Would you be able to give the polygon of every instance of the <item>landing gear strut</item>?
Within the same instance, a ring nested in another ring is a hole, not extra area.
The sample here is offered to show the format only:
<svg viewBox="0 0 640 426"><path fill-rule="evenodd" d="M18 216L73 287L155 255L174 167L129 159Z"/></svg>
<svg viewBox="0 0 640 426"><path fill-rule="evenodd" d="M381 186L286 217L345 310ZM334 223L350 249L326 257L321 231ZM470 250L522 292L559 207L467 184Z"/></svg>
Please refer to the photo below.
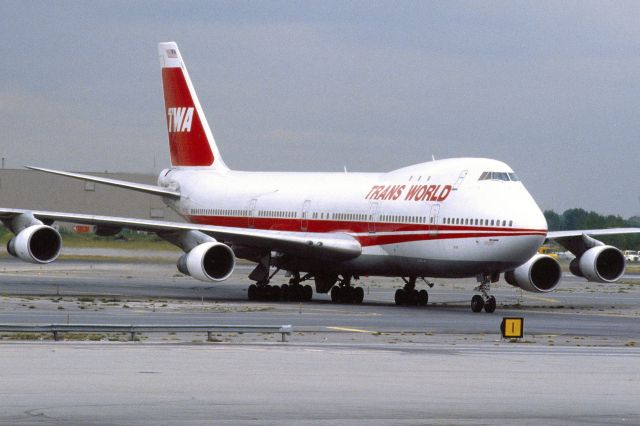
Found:
<svg viewBox="0 0 640 426"><path fill-rule="evenodd" d="M493 313L496 308L496 301L495 297L489 294L491 282L497 282L499 278L499 274L483 274L476 277L480 283L475 290L480 291L481 295L474 295L471 300L471 310L476 313L480 312L484 309L486 313Z"/></svg>
<svg viewBox="0 0 640 426"><path fill-rule="evenodd" d="M346 303L361 304L364 297L364 291L362 287L355 287L351 286L351 280L352 276L346 275L339 279L337 284L332 287L330 293L332 303Z"/></svg>
<svg viewBox="0 0 640 426"><path fill-rule="evenodd" d="M401 289L396 290L395 295L395 301L396 305L413 306L426 306L428 302L428 294L427 290L423 289L419 291L415 288L417 277L413 276L407 279L403 277L402 278L406 285ZM434 284L430 284L431 287Z"/></svg>

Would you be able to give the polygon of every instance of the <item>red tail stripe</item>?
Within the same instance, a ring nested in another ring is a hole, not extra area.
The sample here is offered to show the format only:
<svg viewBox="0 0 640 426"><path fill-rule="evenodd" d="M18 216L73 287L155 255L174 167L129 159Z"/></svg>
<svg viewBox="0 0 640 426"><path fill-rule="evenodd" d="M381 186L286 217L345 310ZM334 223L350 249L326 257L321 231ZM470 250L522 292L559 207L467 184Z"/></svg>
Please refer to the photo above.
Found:
<svg viewBox="0 0 640 426"><path fill-rule="evenodd" d="M167 124L171 157L171 161L174 166L209 166L213 164L214 157L193 99L189 90L182 68L162 68L162 76ZM170 108L194 108L192 122L189 131L172 131L168 112Z"/></svg>

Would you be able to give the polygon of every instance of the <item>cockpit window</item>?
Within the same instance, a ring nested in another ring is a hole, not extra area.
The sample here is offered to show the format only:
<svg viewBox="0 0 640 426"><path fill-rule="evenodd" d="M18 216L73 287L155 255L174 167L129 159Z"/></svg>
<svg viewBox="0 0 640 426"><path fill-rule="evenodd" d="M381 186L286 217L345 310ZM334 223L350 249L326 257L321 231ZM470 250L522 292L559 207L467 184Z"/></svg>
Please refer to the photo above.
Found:
<svg viewBox="0 0 640 426"><path fill-rule="evenodd" d="M507 173L508 172L490 172L486 171L481 174L478 180L480 181L487 180L511 181L519 181L519 179L515 173L511 172Z"/></svg>

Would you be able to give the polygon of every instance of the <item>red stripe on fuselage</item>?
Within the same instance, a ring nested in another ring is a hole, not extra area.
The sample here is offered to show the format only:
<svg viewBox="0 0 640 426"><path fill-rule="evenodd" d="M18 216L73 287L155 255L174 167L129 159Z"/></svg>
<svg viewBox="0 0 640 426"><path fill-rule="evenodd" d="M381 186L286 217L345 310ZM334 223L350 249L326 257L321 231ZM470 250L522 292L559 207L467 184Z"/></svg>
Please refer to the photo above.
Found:
<svg viewBox="0 0 640 426"><path fill-rule="evenodd" d="M249 228L249 220L252 224L252 228L259 229L298 232L327 233L332 232L342 232L350 234L368 233L368 235L353 235L364 246L383 245L428 240L499 237L510 236L522 236L533 235L546 236L547 231L538 229L443 225L414 224L378 222L374 223L330 220L309 220L285 218L278 218L214 216L189 216L189 220L194 223L227 227ZM381 233L392 233L396 235L377 235ZM303 222L306 222L306 230L302 229ZM405 232L415 232L410 234Z"/></svg>

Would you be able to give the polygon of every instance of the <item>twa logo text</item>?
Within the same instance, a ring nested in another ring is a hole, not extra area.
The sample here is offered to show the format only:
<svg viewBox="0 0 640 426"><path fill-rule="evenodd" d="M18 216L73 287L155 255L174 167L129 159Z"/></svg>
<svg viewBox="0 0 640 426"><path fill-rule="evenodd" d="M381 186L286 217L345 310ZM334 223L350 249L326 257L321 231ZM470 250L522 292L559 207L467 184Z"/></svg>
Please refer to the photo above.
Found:
<svg viewBox="0 0 640 426"><path fill-rule="evenodd" d="M176 107L174 108L167 108L167 112L168 132L190 132L193 118L194 107Z"/></svg>

